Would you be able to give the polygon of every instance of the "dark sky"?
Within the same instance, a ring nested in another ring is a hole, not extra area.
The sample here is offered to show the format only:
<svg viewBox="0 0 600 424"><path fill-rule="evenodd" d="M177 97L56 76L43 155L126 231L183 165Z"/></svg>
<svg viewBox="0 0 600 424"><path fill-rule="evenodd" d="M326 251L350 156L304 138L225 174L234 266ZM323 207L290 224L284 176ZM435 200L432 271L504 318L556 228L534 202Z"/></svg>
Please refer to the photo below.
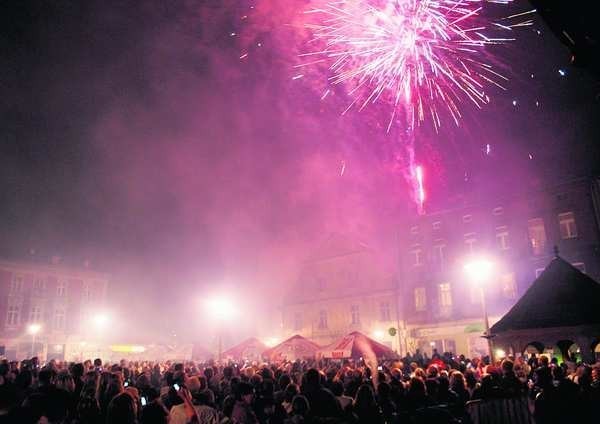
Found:
<svg viewBox="0 0 600 424"><path fill-rule="evenodd" d="M352 233L393 255L394 228L414 207L402 172L394 161L399 131L385 132L386 119L369 119L388 112L375 108L367 113L339 116L345 105L344 93L325 102L316 75L293 81L298 53L306 46L306 32L294 25L309 2L296 0L122 1L55 1L4 1L2 32L0 187L0 249L5 256L24 256L32 247L41 255L61 254L73 262L88 257L100 267L131 278L123 284L135 287L204 287L215 281L237 281L242 287L280 285L312 247L331 232ZM497 185L509 178L540 182L598 171L597 158L599 86L586 71L569 66L569 52L537 17L535 27L521 30L517 41L497 51L511 79L506 93L497 93L483 112L468 109L461 128L445 128L438 134L420 129L417 155L426 167L431 204L442 205L457 192ZM525 1L519 0L507 8L511 12L530 9ZM483 153L489 142L493 154Z"/></svg>

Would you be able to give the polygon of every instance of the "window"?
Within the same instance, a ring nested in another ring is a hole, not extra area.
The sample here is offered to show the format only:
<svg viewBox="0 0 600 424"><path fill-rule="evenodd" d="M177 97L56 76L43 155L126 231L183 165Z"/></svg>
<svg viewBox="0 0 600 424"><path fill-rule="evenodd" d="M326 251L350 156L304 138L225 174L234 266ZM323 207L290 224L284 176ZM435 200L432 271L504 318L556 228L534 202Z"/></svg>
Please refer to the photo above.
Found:
<svg viewBox="0 0 600 424"><path fill-rule="evenodd" d="M412 258L412 263L415 267L423 265L422 256L423 253L421 248L415 246L411 252Z"/></svg>
<svg viewBox="0 0 600 424"><path fill-rule="evenodd" d="M41 308L38 306L33 305L31 308L29 316L29 322L32 323L38 323L42 321L42 315Z"/></svg>
<svg viewBox="0 0 600 424"><path fill-rule="evenodd" d="M434 263L437 269L437 270L442 271L444 268L444 264L445 258L444 253L446 245L445 244L442 240L436 240L433 251L434 259Z"/></svg>
<svg viewBox="0 0 600 424"><path fill-rule="evenodd" d="M439 303L440 307L444 307L446 308L452 306L452 297L451 288L449 283L441 283L443 284L439 284Z"/></svg>
<svg viewBox="0 0 600 424"><path fill-rule="evenodd" d="M61 280L58 281L57 286L57 292L56 292L58 297L64 297L66 294L67 287L67 283L66 281L61 279Z"/></svg>
<svg viewBox="0 0 600 424"><path fill-rule="evenodd" d="M586 271L585 264L582 262L576 262L572 263L573 266L583 273L587 272Z"/></svg>
<svg viewBox="0 0 600 424"><path fill-rule="evenodd" d="M10 292L13 293L18 293L22 292L24 279L22 275L18 274L13 274L10 285Z"/></svg>
<svg viewBox="0 0 600 424"><path fill-rule="evenodd" d="M381 302L380 305L380 320L384 322L392 320L391 319L390 306L388 302Z"/></svg>
<svg viewBox="0 0 600 424"><path fill-rule="evenodd" d="M538 278L542 273L545 269L546 268L537 268L535 271L535 277Z"/></svg>
<svg viewBox="0 0 600 424"><path fill-rule="evenodd" d="M417 226L412 226L410 229L410 233L413 235L417 235L419 232L419 227Z"/></svg>
<svg viewBox="0 0 600 424"><path fill-rule="evenodd" d="M294 330L296 331L300 331L302 328L302 314L298 312L297 311L294 315Z"/></svg>
<svg viewBox="0 0 600 424"><path fill-rule="evenodd" d="M469 214L465 215L462 218L463 223L468 223L472 222L473 216Z"/></svg>
<svg viewBox="0 0 600 424"><path fill-rule="evenodd" d="M577 229L575 219L573 212L565 212L567 213L562 213L558 215L561 238L566 239L577 238Z"/></svg>
<svg viewBox="0 0 600 424"><path fill-rule="evenodd" d="M476 241L477 241L476 237L476 233L466 233L468 234L464 234L464 241L467 247L468 251L468 253L473 254L474 252Z"/></svg>
<svg viewBox="0 0 600 424"><path fill-rule="evenodd" d="M432 229L435 230L440 230L441 226L441 222L439 221L437 221L432 223Z"/></svg>
<svg viewBox="0 0 600 424"><path fill-rule="evenodd" d="M322 309L319 313L319 317L318 328L321 329L326 329L328 328L327 317L327 311L323 310Z"/></svg>
<svg viewBox="0 0 600 424"><path fill-rule="evenodd" d="M7 309L6 324L8 326L15 326L19 324L20 318L20 307L17 305L9 305Z"/></svg>
<svg viewBox="0 0 600 424"><path fill-rule="evenodd" d="M509 234L508 231L507 226L501 226L496 228L496 239L499 249L504 250L508 250L509 248L509 243L508 238Z"/></svg>
<svg viewBox="0 0 600 424"><path fill-rule="evenodd" d="M426 308L426 291L424 287L419 287L414 289L415 305L415 310L418 311L424 311Z"/></svg>
<svg viewBox="0 0 600 424"><path fill-rule="evenodd" d="M502 276L501 281L502 293L506 299L516 299L517 295L517 288L514 273L510 273Z"/></svg>
<svg viewBox="0 0 600 424"><path fill-rule="evenodd" d="M44 277L39 276L35 276L37 277L34 277L33 285L33 289L34 293L40 293L44 291L46 285Z"/></svg>
<svg viewBox="0 0 600 424"><path fill-rule="evenodd" d="M503 207L497 207L492 210L492 214L495 216L498 216L503 215L504 212Z"/></svg>
<svg viewBox="0 0 600 424"><path fill-rule="evenodd" d="M65 328L65 310L61 308L57 308L55 311L54 318L54 328L57 330L64 330Z"/></svg>
<svg viewBox="0 0 600 424"><path fill-rule="evenodd" d="M360 314L359 305L352 305L351 308L351 324L356 325L356 324L360 324Z"/></svg>
<svg viewBox="0 0 600 424"><path fill-rule="evenodd" d="M540 255L544 253L546 242L546 235L545 230L544 223L542 218L536 218L528 221L528 233L533 255Z"/></svg>
<svg viewBox="0 0 600 424"><path fill-rule="evenodd" d="M87 282L83 282L82 289L82 301L85 302L90 302L92 299L92 290L91 283Z"/></svg>

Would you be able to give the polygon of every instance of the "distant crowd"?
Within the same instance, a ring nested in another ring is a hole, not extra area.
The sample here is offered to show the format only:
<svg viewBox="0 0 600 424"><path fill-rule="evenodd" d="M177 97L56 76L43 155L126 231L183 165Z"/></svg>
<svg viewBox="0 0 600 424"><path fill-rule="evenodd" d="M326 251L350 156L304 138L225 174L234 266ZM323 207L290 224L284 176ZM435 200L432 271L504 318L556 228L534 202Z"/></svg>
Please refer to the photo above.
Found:
<svg viewBox="0 0 600 424"><path fill-rule="evenodd" d="M427 358L417 353L399 360L365 364L362 360L322 361L304 361L268 363L240 361L225 364L186 362L136 362L104 363L100 360L71 363L52 360L42 365L36 358L15 362L1 361L0 366L0 423L181 424L191 423L288 424L315 423L476 423L486 412L485 404L505 405L492 411L496 415L523 413L531 414L537 424L554 423L600 423L600 364L559 363L544 356L508 358L490 364L488 358L466 358L448 353Z"/></svg>

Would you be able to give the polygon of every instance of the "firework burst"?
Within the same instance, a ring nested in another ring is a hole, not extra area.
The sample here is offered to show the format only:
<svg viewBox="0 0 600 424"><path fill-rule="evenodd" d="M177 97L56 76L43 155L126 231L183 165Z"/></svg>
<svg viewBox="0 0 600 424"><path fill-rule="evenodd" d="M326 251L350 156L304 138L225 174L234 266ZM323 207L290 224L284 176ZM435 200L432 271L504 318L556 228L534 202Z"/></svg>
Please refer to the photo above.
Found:
<svg viewBox="0 0 600 424"><path fill-rule="evenodd" d="M327 62L331 73L329 80L331 84L347 83L353 100L344 112L354 107L361 109L381 99L393 105L388 127L388 132L399 110L404 112L410 129L430 118L436 130L440 128L442 113L448 113L457 126L461 117L460 103L467 101L479 108L490 101L485 87L493 85L502 89L507 78L495 70L488 60L487 47L513 40L513 38L489 35L501 32L510 33L514 27L532 24L530 20L514 23L513 19L532 12L510 16L494 23L482 16L483 0L340 0L306 11L315 17L315 21L306 25L314 34L315 41L320 41L318 50L300 54L307 60L298 67ZM498 3L507 3L511 0L486 0Z"/></svg>

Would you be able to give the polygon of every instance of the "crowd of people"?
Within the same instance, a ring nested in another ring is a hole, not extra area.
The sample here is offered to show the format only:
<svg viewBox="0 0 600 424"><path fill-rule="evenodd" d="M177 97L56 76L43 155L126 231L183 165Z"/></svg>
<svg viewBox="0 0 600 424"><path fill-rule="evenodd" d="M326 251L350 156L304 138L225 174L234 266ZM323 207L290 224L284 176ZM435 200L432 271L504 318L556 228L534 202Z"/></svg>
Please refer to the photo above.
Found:
<svg viewBox="0 0 600 424"><path fill-rule="evenodd" d="M559 363L544 356L508 358L492 363L486 358L481 359L435 353L430 359L418 354L398 360L382 361L377 364L365 364L362 360L281 362L277 363L242 362L222 364L187 361L103 363L100 359L78 363L56 361L40 364L37 358L15 362L1 361L0 366L0 423L183 424L189 423L290 424L313 423L472 423L468 409L474 400L482 402L496 399L523 398L537 423L599 423L600 416L596 410L600 404L600 364Z"/></svg>

